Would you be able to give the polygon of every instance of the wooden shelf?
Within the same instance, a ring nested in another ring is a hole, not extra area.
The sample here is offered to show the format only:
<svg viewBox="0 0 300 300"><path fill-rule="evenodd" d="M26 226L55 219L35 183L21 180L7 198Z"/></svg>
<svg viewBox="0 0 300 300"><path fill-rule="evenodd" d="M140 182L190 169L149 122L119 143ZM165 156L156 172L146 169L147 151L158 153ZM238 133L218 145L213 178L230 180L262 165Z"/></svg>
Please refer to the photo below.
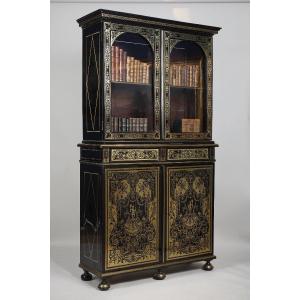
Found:
<svg viewBox="0 0 300 300"><path fill-rule="evenodd" d="M142 83L132 82L116 81L111 81L112 84L118 84L133 85L148 86L152 86L152 84L148 83Z"/></svg>

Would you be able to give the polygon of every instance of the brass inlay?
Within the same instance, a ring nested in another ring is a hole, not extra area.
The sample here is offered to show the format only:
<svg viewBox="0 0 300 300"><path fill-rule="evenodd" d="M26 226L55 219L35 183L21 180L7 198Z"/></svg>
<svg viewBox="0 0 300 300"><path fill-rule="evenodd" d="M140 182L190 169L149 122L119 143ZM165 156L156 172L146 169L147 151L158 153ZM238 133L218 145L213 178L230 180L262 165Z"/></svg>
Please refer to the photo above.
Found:
<svg viewBox="0 0 300 300"><path fill-rule="evenodd" d="M167 152L167 159L170 160L187 160L208 159L209 157L209 153L207 148L195 148L191 149L168 149Z"/></svg>
<svg viewBox="0 0 300 300"><path fill-rule="evenodd" d="M198 256L212 252L212 182L213 166L200 166L198 167L167 167L167 226L166 230L167 235L166 256L167 260L171 260L180 258Z"/></svg>
<svg viewBox="0 0 300 300"><path fill-rule="evenodd" d="M152 167L148 168L139 168L105 169L106 195L105 200L106 206L105 249L105 270L124 268L130 266L159 262L159 167Z"/></svg>
<svg viewBox="0 0 300 300"><path fill-rule="evenodd" d="M90 132L99 132L99 129L95 131L95 125L96 117L98 113L99 98L100 90L100 81L99 64L97 58L95 46L94 36L99 35L100 38L100 36L99 32L97 32L93 34L86 37L87 39L90 38L91 42L89 50L87 49L86 48L86 52L90 52L88 58L86 57L87 68L86 73L86 83L85 81L86 89L86 106L88 103L88 110L86 107L86 114L89 110L89 114L92 130L89 130L89 127L87 123L86 127L87 125L87 131ZM91 60L92 56L94 58L96 70L97 78L97 91L95 99L95 105L96 106L92 107L91 102L89 91L89 76L91 64ZM86 122L88 120L86 115Z"/></svg>
<svg viewBox="0 0 300 300"><path fill-rule="evenodd" d="M146 160L144 161L151 160L158 160L159 158L159 150L157 149L112 149L111 152L111 161L141 161Z"/></svg>
<svg viewBox="0 0 300 300"><path fill-rule="evenodd" d="M160 139L160 34L160 30L138 26L134 26L107 22L104 22L104 40L103 44L104 54L104 92L105 98L104 102L105 110L105 140L128 139ZM153 132L142 132L138 133L122 132L123 133L116 132L112 132L111 123L111 47L113 42L116 37L125 32L129 32L139 34L147 40L151 46L154 54L153 90L154 100L154 128Z"/></svg>
<svg viewBox="0 0 300 300"><path fill-rule="evenodd" d="M212 37L193 35L189 34L179 33L168 31L164 31L164 57L163 55L164 62L164 81L163 85L164 93L164 99L165 103L164 105L165 127L165 139L210 139L212 135ZM176 43L183 40L193 41L200 46L203 50L205 54L207 67L206 70L207 75L206 80L206 86L207 94L206 92L207 114L207 132L191 133L174 133L170 131L170 86L169 82L170 64L170 54L172 50Z"/></svg>
<svg viewBox="0 0 300 300"><path fill-rule="evenodd" d="M102 16L108 18L118 19L123 20L137 22L141 22L153 25L160 26L165 26L168 25L164 22L157 21L151 20L147 20L135 17L130 17L115 15L107 13L103 13ZM171 26L173 28L183 29L190 30L199 31L203 32L216 33L218 32L218 28L214 30L214 29L199 28L192 26L187 25L173 24L173 23L168 26Z"/></svg>

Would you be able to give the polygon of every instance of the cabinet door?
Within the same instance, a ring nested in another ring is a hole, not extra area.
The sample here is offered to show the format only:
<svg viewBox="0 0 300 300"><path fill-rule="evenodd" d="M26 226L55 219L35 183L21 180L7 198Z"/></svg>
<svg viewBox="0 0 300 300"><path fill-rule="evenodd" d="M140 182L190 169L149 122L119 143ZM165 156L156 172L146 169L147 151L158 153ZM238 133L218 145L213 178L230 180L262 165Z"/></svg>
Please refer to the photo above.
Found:
<svg viewBox="0 0 300 300"><path fill-rule="evenodd" d="M165 139L211 139L212 98L212 38L208 36L195 35L172 32L164 32L164 100L165 122Z"/></svg>
<svg viewBox="0 0 300 300"><path fill-rule="evenodd" d="M159 167L135 168L107 169L105 173L106 191L106 217L105 240L105 269L108 270L140 265L157 262L159 261Z"/></svg>
<svg viewBox="0 0 300 300"><path fill-rule="evenodd" d="M213 213L212 200L213 166L199 166L195 167L187 166L182 166L178 167L167 167L167 230L166 253L166 260L171 260L192 257L212 253L212 227L213 225L212 220Z"/></svg>
<svg viewBox="0 0 300 300"><path fill-rule="evenodd" d="M105 139L160 139L160 30L156 29L137 26L105 22L104 25L104 48L105 58L104 62L105 68L104 87L105 99Z"/></svg>

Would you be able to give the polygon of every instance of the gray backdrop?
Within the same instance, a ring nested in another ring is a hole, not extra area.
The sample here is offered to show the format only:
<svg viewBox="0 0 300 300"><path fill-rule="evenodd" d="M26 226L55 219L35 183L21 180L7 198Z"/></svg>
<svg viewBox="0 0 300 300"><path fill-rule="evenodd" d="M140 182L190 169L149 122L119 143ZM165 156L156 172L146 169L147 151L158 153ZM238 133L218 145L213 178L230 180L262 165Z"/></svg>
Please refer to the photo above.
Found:
<svg viewBox="0 0 300 300"><path fill-rule="evenodd" d="M99 295L94 287L98 284L94 281L88 287L79 281L80 271L78 267L79 253L79 150L75 145L82 140L81 117L81 30L75 20L80 17L99 8L103 8L214 26L219 26L223 28L214 39L213 108L213 138L220 146L216 151L215 214L215 251L218 258L215 262L216 269L208 275L198 270L188 272L187 284L193 282L193 276L203 276L204 283L202 293L212 299L220 299L217 294L222 290L222 299L248 299L249 295L249 130L249 3L148 3L123 3L124 1L117 3L61 3L51 3L51 246L51 290L53 299L75 299L73 295L79 296L81 292L85 295ZM142 285L139 281L116 284L108 293L114 293L114 299L118 299L117 290L121 294L126 290L131 299ZM220 276L213 279L215 283L220 280L219 291L207 289L209 276ZM200 287L197 279L197 284L190 287L191 299L200 299L199 292ZM145 279L145 287L151 289L152 281ZM173 279L181 281L183 276L173 273ZM173 299L181 297L180 292L173 289L174 294ZM71 284L69 289L61 289L60 284ZM168 288L168 280L159 286ZM195 287L195 298L191 292Z"/></svg>

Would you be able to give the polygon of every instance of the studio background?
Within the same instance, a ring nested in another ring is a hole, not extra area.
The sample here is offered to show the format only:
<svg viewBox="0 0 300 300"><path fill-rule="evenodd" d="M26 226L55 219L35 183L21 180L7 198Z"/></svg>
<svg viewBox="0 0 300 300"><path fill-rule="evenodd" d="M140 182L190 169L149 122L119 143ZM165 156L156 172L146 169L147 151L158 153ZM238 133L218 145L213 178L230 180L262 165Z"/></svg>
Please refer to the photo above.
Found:
<svg viewBox="0 0 300 300"><path fill-rule="evenodd" d="M51 227L51 299L126 299L172 299L219 299L238 300L249 299L249 74L249 1L214 2L205 0L205 4L200 1L96 1L74 1L51 1ZM81 30L75 19L100 8L121 11L156 17L222 27L221 31L214 38L213 95L213 140L221 146L216 149L215 205L215 253L218 258L212 262L215 267L214 272L205 272L200 269L201 264L197 264L189 270L168 274L166 279L161 282L154 281L150 278L113 284L108 292L97 291L98 280L83 283L80 279L81 270L78 266L79 260L79 149L76 145L82 140L81 90L82 86L81 70L82 46Z"/></svg>

